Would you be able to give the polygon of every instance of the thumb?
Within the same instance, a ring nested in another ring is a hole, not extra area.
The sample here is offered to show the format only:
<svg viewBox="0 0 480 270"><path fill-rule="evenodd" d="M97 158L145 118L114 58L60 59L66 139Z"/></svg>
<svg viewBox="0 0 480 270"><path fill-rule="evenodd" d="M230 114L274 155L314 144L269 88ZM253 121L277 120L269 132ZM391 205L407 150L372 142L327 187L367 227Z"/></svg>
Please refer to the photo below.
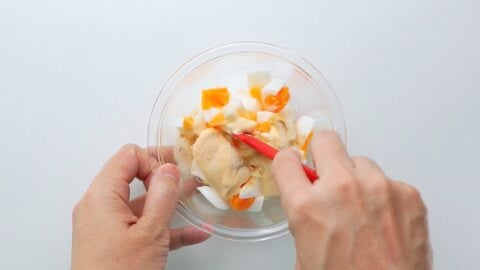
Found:
<svg viewBox="0 0 480 270"><path fill-rule="evenodd" d="M138 222L143 224L150 228L157 228L161 230L169 228L172 220L178 197L178 192L179 172L175 165L171 164L165 164L154 170L146 181L147 191L144 208L141 216Z"/></svg>
<svg viewBox="0 0 480 270"><path fill-rule="evenodd" d="M306 187L311 185L303 169L300 156L297 150L290 149L284 149L279 152L275 157L272 164L272 172L274 176L274 180L281 196L283 200L287 201L296 190Z"/></svg>

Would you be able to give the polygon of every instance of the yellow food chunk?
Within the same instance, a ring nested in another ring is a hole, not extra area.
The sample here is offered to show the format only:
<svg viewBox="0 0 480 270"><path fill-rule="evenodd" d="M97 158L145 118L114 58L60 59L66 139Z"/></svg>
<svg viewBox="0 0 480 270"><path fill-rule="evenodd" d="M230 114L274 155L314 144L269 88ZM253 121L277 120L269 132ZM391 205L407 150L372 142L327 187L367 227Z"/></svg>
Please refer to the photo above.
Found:
<svg viewBox="0 0 480 270"><path fill-rule="evenodd" d="M255 121L257 120L257 116L256 112L247 111L243 111L245 112L240 113L240 116L249 120Z"/></svg>
<svg viewBox="0 0 480 270"><path fill-rule="evenodd" d="M254 203L255 199L255 198L240 199L239 196L239 194L235 194L237 195L232 196L230 200L230 205L232 208L232 209L240 211L246 210Z"/></svg>
<svg viewBox="0 0 480 270"><path fill-rule="evenodd" d="M310 132L306 138L304 143L300 148L300 150L304 151L306 154L309 145L313 136L313 132Z"/></svg>
<svg viewBox="0 0 480 270"><path fill-rule="evenodd" d="M193 117L189 116L185 116L183 119L183 128L185 129L189 129L193 128L194 122L195 122Z"/></svg>
<svg viewBox="0 0 480 270"><path fill-rule="evenodd" d="M284 86L276 95L270 95L265 98L265 100L264 105L267 110L272 111L277 113L281 111L286 105L290 99L290 95L288 87Z"/></svg>
<svg viewBox="0 0 480 270"><path fill-rule="evenodd" d="M262 132L269 132L271 127L270 123L266 122L261 122L263 123L258 123L255 128L255 131Z"/></svg>
<svg viewBox="0 0 480 270"><path fill-rule="evenodd" d="M258 101L261 107L262 106L263 108L263 103L262 99L261 88L257 87L252 87L250 90L250 95Z"/></svg>
<svg viewBox="0 0 480 270"><path fill-rule="evenodd" d="M226 120L224 115L222 114L224 113L220 113L216 115L208 122L208 124L210 127L214 127L222 125L226 123Z"/></svg>
<svg viewBox="0 0 480 270"><path fill-rule="evenodd" d="M227 88L225 87L221 87L223 88L217 88L207 89L202 91L202 108L203 110L207 110L213 107L216 108L221 108L226 105L229 101L230 97L230 93L229 93Z"/></svg>

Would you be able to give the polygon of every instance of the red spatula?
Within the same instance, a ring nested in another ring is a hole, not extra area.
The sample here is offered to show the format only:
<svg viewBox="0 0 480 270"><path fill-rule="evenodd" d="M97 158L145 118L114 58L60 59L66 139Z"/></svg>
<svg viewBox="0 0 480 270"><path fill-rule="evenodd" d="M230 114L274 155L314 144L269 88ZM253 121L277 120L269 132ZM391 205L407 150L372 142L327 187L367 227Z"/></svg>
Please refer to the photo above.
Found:
<svg viewBox="0 0 480 270"><path fill-rule="evenodd" d="M273 160L275 156L278 152L278 150L264 142L250 135L246 134L233 134L233 137L244 143L249 146L255 150L260 154ZM312 183L319 178L317 174L315 170L303 164L302 165L304 170L307 176Z"/></svg>

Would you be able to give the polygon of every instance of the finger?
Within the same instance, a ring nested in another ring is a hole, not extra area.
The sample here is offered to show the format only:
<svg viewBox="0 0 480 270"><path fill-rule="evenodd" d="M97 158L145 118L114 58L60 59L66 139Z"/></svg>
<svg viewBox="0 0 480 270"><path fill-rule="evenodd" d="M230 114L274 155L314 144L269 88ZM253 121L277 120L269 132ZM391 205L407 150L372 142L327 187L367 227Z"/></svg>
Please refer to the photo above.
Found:
<svg viewBox="0 0 480 270"><path fill-rule="evenodd" d="M342 173L346 170L350 171L353 170L353 166L350 160L345 147L338 133L334 131L322 131L315 133L312 143L311 149L316 170L318 174L323 180L323 175L331 174ZM329 177L333 179L337 177Z"/></svg>
<svg viewBox="0 0 480 270"><path fill-rule="evenodd" d="M92 183L91 188L99 189L99 194L105 194L113 193L117 194L127 203L129 199L129 185L133 180L136 177L143 180L150 174L151 168L148 153L136 145L132 144L127 144L121 148L118 152L109 159Z"/></svg>
<svg viewBox="0 0 480 270"><path fill-rule="evenodd" d="M146 149L151 156L159 163L157 164L166 163L175 163L174 153L173 148L172 146L167 146L163 147L150 147L146 148Z"/></svg>
<svg viewBox="0 0 480 270"><path fill-rule="evenodd" d="M150 228L157 228L162 229L169 228L177 202L178 196L178 190L179 172L175 165L171 164L166 164L154 170L148 180L148 189L142 214L138 223L146 225Z"/></svg>
<svg viewBox="0 0 480 270"><path fill-rule="evenodd" d="M402 181L391 181L394 189L394 194L396 201L394 202L398 205L402 212L409 212L412 216L421 217L426 217L427 213L427 209L425 204L418 189L413 186L406 183Z"/></svg>
<svg viewBox="0 0 480 270"><path fill-rule="evenodd" d="M196 188L204 185L201 183L193 177L189 177L187 178L182 180L179 185L179 198L183 199L187 198L191 198L196 190L198 189Z"/></svg>
<svg viewBox="0 0 480 270"><path fill-rule="evenodd" d="M151 168L152 170L158 167L162 164L162 160L166 163L175 163L175 161L173 152L173 148L172 146L168 146L166 147L161 147L163 148L155 147L149 147L144 149L148 152L148 153L150 157L150 162ZM148 185L148 178L143 182L145 189L147 189Z"/></svg>
<svg viewBox="0 0 480 270"><path fill-rule="evenodd" d="M298 152L292 149L284 149L276 155L272 164L272 172L274 176L274 180L282 198L289 198L291 194L297 190L311 185L303 169L300 156Z"/></svg>
<svg viewBox="0 0 480 270"><path fill-rule="evenodd" d="M146 198L146 194L142 195L129 202L129 206L132 211L136 217L140 217L142 213Z"/></svg>
<svg viewBox="0 0 480 270"><path fill-rule="evenodd" d="M197 244L207 240L210 236L209 234L197 228L192 226L187 226L189 227L184 227L180 228L172 229L170 233L170 250L178 249L185 246Z"/></svg>

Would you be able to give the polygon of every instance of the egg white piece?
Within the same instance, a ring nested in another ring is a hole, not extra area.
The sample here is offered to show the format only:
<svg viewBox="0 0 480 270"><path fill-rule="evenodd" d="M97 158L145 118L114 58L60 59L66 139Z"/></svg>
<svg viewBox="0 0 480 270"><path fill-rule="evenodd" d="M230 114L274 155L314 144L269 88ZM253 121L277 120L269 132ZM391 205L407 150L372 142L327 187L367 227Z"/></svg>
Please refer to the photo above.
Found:
<svg viewBox="0 0 480 270"><path fill-rule="evenodd" d="M262 100L266 100L264 99L269 95L275 95L284 87L286 83L285 80L276 78L271 80L262 88L261 94L262 92Z"/></svg>
<svg viewBox="0 0 480 270"><path fill-rule="evenodd" d="M258 181L252 179L246 184L242 187L239 194L239 198L242 199L252 198L257 197L262 195L259 183L258 182Z"/></svg>
<svg viewBox="0 0 480 270"><path fill-rule="evenodd" d="M247 73L247 77L248 85L250 88L255 87L262 87L268 83L271 79L271 76L269 72L267 71L254 71Z"/></svg>
<svg viewBox="0 0 480 270"><path fill-rule="evenodd" d="M272 144L278 143L280 135L279 131L278 130L275 126L271 126L269 132L263 132L259 134L260 139L264 140L271 143Z"/></svg>
<svg viewBox="0 0 480 270"><path fill-rule="evenodd" d="M195 159L192 159L191 166L191 172L190 170L191 175L195 176L203 180L207 179L206 178L205 176L198 165Z"/></svg>
<svg viewBox="0 0 480 270"><path fill-rule="evenodd" d="M258 101L254 98L248 95L244 94L240 94L236 95L242 102L245 109L249 111L258 111L262 108L261 107Z"/></svg>
<svg viewBox="0 0 480 270"><path fill-rule="evenodd" d="M260 197L256 197L254 202L253 203L247 210L251 212L258 212L262 210L264 200L264 196L258 196Z"/></svg>
<svg viewBox="0 0 480 270"><path fill-rule="evenodd" d="M214 206L219 209L220 209L224 210L229 209L229 205L214 191L214 189L208 186L200 186L202 187L197 187L197 190Z"/></svg>
<svg viewBox="0 0 480 270"><path fill-rule="evenodd" d="M259 111L256 113L257 117L257 121L258 123L267 122L273 114L272 112L268 111Z"/></svg>
<svg viewBox="0 0 480 270"><path fill-rule="evenodd" d="M207 110L204 110L203 113L203 117L206 123L210 121L219 113L220 113L220 110L215 108L211 108Z"/></svg>
<svg viewBox="0 0 480 270"><path fill-rule="evenodd" d="M230 117L236 117L238 111L244 108L242 101L238 97L234 96L233 95L230 99L228 104L223 108L223 112L225 116L225 117L229 118Z"/></svg>
<svg viewBox="0 0 480 270"><path fill-rule="evenodd" d="M300 139L299 144L301 145L309 134L312 132L315 126L315 119L309 116L307 116L303 115L298 118L295 124L297 136L298 139Z"/></svg>

